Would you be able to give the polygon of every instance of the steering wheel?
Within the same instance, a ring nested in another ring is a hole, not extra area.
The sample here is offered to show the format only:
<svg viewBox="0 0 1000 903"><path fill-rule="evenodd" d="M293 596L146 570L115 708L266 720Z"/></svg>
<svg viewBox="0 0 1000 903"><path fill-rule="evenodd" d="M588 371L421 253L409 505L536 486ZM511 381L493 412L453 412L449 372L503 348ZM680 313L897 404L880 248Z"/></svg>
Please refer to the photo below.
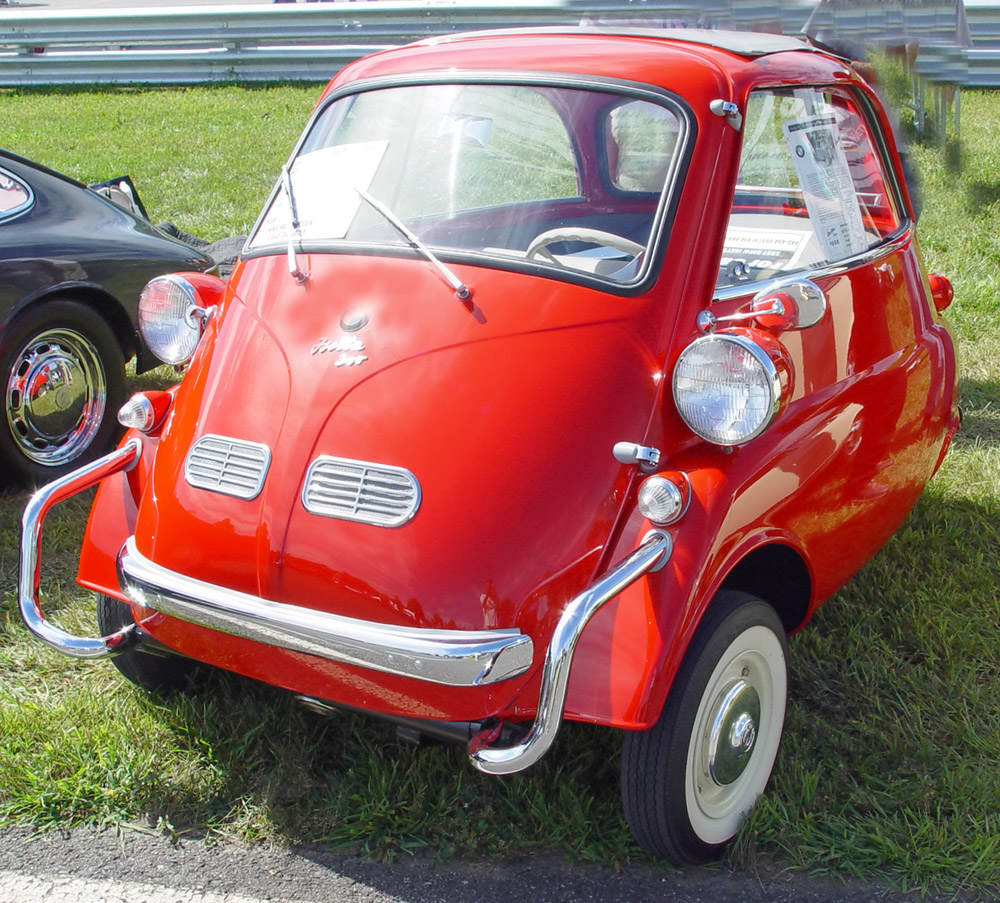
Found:
<svg viewBox="0 0 1000 903"><path fill-rule="evenodd" d="M529 244L525 253L528 259L539 257L558 265L565 266L546 248L552 244L567 241L576 241L613 248L635 258L645 251L645 246L619 235L585 227L566 226L547 230L536 236Z"/></svg>

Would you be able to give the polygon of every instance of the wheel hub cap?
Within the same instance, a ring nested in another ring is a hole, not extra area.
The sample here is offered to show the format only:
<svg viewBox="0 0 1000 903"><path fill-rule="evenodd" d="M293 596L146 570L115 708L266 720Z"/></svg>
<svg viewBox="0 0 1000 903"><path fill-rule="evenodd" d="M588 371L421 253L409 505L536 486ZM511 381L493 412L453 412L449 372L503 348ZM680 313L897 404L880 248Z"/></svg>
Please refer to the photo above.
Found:
<svg viewBox="0 0 1000 903"><path fill-rule="evenodd" d="M54 466L67 462L81 454L91 442L101 423L106 401L106 384L103 367L95 349L84 337L70 330L53 329L36 336L22 349L14 363L6 386L5 401L7 420L11 433L25 455L37 463Z"/></svg>
<svg viewBox="0 0 1000 903"><path fill-rule="evenodd" d="M729 786L742 775L752 756L757 736L757 726L760 720L760 700L757 691L746 680L736 680L720 698L710 721L708 756L709 775L718 786Z"/></svg>

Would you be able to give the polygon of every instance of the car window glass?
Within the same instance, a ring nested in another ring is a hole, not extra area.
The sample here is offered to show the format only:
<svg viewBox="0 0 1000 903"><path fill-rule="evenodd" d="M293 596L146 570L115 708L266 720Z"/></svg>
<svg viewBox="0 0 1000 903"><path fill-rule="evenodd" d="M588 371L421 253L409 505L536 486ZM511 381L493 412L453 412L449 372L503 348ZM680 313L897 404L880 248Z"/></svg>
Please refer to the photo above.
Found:
<svg viewBox="0 0 1000 903"><path fill-rule="evenodd" d="M609 112L606 134L610 177L615 187L625 191L660 192L673 160L680 131L680 124L675 114L663 106L645 101L635 100L618 105Z"/></svg>
<svg viewBox="0 0 1000 903"><path fill-rule="evenodd" d="M6 171L0 169L0 219L11 217L23 211L31 204L32 196L28 187Z"/></svg>
<svg viewBox="0 0 1000 903"><path fill-rule="evenodd" d="M384 212L388 210L419 240L436 251L472 253L481 261L545 272L554 276L586 276L630 285L644 279L653 256L648 254L685 142L685 123L675 103L634 99L609 90L542 84L466 83L391 86L339 97L320 109L288 170L298 221L295 237L304 249L346 251L348 247L409 248L409 242ZM286 247L292 218L284 185L273 196L248 243L248 252ZM612 142L615 169L610 173Z"/></svg>
<svg viewBox="0 0 1000 903"><path fill-rule="evenodd" d="M857 104L847 92L806 88L794 90L756 92L749 97L737 186L719 270L718 287L765 280L785 273L817 268L855 256L879 244L898 229L901 219L870 130Z"/></svg>
<svg viewBox="0 0 1000 903"><path fill-rule="evenodd" d="M575 157L567 129L550 102L535 90L516 86L447 85L405 90L366 92L355 101L336 134L336 145L373 141L387 141L385 155L370 191L378 197L393 196L393 209L399 216L428 215L507 203L575 196L579 194ZM418 177L397 181L397 175L403 168Z"/></svg>

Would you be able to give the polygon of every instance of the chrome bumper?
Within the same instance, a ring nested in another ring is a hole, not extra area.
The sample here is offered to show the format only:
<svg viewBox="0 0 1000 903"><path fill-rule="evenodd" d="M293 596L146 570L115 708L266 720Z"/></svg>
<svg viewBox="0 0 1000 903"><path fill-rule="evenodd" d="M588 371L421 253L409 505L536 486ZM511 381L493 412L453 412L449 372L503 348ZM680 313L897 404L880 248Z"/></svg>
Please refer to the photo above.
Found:
<svg viewBox="0 0 1000 903"><path fill-rule="evenodd" d="M72 635L48 621L42 611L39 598L41 530L45 517L54 505L92 487L105 478L117 472L130 470L141 456L141 443L134 438L119 449L94 461L39 489L30 499L23 515L19 562L18 602L21 616L30 631L43 641L67 655L88 658L98 658L116 654L129 646L134 639L136 625L130 625L115 633L101 638L86 638Z"/></svg>
<svg viewBox="0 0 1000 903"><path fill-rule="evenodd" d="M133 603L200 626L270 645L387 673L457 687L483 686L516 677L530 669L533 655L532 639L516 629L469 631L411 628L368 622L263 599L197 580L157 565L139 553L131 537L119 554L118 569L122 589ZM672 555L671 535L654 529L631 554L568 603L560 617L546 651L536 718L524 740L510 747L496 746L499 729L481 730L468 744L473 766L486 773L505 774L523 770L538 761L551 747L562 721L572 658L584 628L602 606L643 576L662 567ZM41 527L49 510L59 502L93 486L106 477L132 468L141 455L141 443L136 440L40 489L28 503L22 521L18 597L21 616L32 633L61 652L76 657L96 658L117 654L136 640L135 624L103 638L83 638L68 633L45 619L39 601Z"/></svg>
<svg viewBox="0 0 1000 903"><path fill-rule="evenodd" d="M655 530L647 534L640 546L597 581L569 602L560 618L546 652L536 720L522 742L509 747L493 746L498 730L484 730L471 739L468 753L474 766L481 771L491 774L506 774L524 770L539 760L550 748L561 725L573 655L584 628L601 607L641 577L664 566L672 555L672 537L664 531Z"/></svg>
<svg viewBox="0 0 1000 903"><path fill-rule="evenodd" d="M531 638L516 629L469 631L399 627L340 616L290 604L270 601L191 578L157 565L137 552L134 538L129 538L119 557L118 566L121 588L133 603L194 624L261 643L395 675L459 687L479 686L506 680L526 672L531 664L533 649Z"/></svg>

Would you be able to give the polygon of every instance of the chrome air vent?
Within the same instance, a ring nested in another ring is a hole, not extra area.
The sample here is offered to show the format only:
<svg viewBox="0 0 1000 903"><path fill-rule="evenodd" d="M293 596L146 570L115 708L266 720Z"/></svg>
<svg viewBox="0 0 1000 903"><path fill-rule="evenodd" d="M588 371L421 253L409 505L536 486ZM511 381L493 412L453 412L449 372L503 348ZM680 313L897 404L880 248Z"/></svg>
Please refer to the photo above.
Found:
<svg viewBox="0 0 1000 903"><path fill-rule="evenodd" d="M271 458L270 449L262 444L208 434L200 438L189 451L185 460L184 472L187 482L192 486L248 500L256 497L261 491Z"/></svg>
<svg viewBox="0 0 1000 903"><path fill-rule="evenodd" d="M420 503L420 488L415 476L402 468L322 455L312 463L307 473L302 495L303 505L310 513L386 527L397 527L407 522L415 515Z"/></svg>

